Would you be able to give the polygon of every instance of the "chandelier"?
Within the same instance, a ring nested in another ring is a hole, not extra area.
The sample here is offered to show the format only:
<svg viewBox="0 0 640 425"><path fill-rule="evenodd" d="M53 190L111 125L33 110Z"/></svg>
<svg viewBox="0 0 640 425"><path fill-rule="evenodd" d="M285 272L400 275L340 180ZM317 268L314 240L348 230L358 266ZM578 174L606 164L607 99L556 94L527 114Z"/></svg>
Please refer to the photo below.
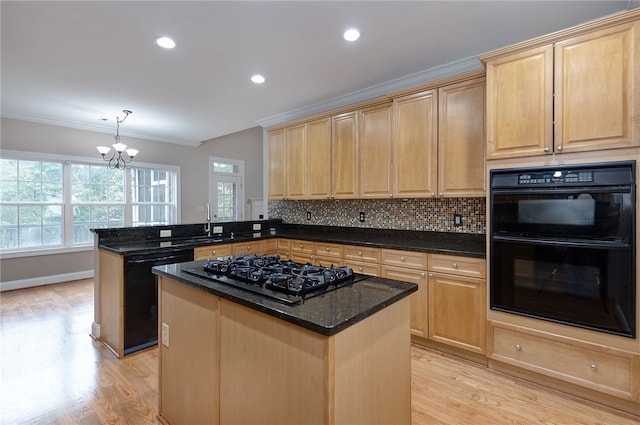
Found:
<svg viewBox="0 0 640 425"><path fill-rule="evenodd" d="M106 157L111 150L112 149L106 146L98 146L97 148L103 159L108 162L108 167L112 169L124 169L128 163L130 163L139 151L135 149L127 149L127 145L121 143L119 133L119 125L126 120L126 118L133 112L129 110L122 110L125 115L122 121L116 116L117 128L115 142L112 146L114 150L110 157Z"/></svg>

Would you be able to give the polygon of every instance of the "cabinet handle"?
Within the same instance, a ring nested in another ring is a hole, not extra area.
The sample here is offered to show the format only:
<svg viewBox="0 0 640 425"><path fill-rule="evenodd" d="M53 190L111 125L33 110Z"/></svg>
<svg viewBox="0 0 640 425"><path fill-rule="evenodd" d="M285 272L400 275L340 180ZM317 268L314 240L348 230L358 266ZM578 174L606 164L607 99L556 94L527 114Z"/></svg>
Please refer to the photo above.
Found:
<svg viewBox="0 0 640 425"><path fill-rule="evenodd" d="M516 351L521 351L521 345L519 344L515 344L515 347Z"/></svg>
<svg viewBox="0 0 640 425"><path fill-rule="evenodd" d="M591 364L590 366L591 370L596 371L597 371L598 367L597 368L597 364L593 363L595 364Z"/></svg>
<svg viewBox="0 0 640 425"><path fill-rule="evenodd" d="M560 145L555 149L559 152L562 152L563 151L563 147L564 146Z"/></svg>
<svg viewBox="0 0 640 425"><path fill-rule="evenodd" d="M213 250L211 251L212 255L215 255L217 253L215 252L217 251Z"/></svg>
<svg viewBox="0 0 640 425"><path fill-rule="evenodd" d="M403 256L401 256L400 259L401 262L405 262L405 257Z"/></svg>
<svg viewBox="0 0 640 425"><path fill-rule="evenodd" d="M251 245L247 246L247 250L251 250L251 246L249 246Z"/></svg>
<svg viewBox="0 0 640 425"><path fill-rule="evenodd" d="M433 274L431 273L428 274L429 277L433 277ZM423 275L424 275L424 274L423 273Z"/></svg>
<svg viewBox="0 0 640 425"><path fill-rule="evenodd" d="M420 275L421 277L425 277L425 273L423 272L421 272Z"/></svg>
<svg viewBox="0 0 640 425"><path fill-rule="evenodd" d="M390 197L393 197L395 195L391 194L390 193Z"/></svg>
<svg viewBox="0 0 640 425"><path fill-rule="evenodd" d="M300 246L300 249L303 249L304 245L302 243Z"/></svg>
<svg viewBox="0 0 640 425"><path fill-rule="evenodd" d="M444 193L440 192L437 194L441 197L444 195L442 194Z"/></svg>
<svg viewBox="0 0 640 425"><path fill-rule="evenodd" d="M452 263L452 267L455 269L459 268L458 267L457 263Z"/></svg>
<svg viewBox="0 0 640 425"><path fill-rule="evenodd" d="M361 273L363 271L362 267L359 267L358 269Z"/></svg>
<svg viewBox="0 0 640 425"><path fill-rule="evenodd" d="M327 247L326 250L328 252L330 252L330 248Z"/></svg>
<svg viewBox="0 0 640 425"><path fill-rule="evenodd" d="M433 191L431 194L432 197L435 197L435 193Z"/></svg>
<svg viewBox="0 0 640 425"><path fill-rule="evenodd" d="M544 150L545 153L551 152L550 151L549 147L545 147Z"/></svg>
<svg viewBox="0 0 640 425"><path fill-rule="evenodd" d="M363 255L361 251L359 251L358 254L358 256L362 256Z"/></svg>

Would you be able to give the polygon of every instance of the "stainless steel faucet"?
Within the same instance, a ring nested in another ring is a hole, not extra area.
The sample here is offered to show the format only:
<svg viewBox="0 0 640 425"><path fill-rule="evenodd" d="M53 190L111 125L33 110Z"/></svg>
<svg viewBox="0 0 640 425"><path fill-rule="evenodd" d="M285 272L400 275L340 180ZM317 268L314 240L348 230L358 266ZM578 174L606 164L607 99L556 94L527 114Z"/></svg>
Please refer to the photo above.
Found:
<svg viewBox="0 0 640 425"><path fill-rule="evenodd" d="M212 235L211 216L210 211L210 205L211 204L207 203L207 224L205 224L204 228L204 232L206 233L208 237L211 237Z"/></svg>

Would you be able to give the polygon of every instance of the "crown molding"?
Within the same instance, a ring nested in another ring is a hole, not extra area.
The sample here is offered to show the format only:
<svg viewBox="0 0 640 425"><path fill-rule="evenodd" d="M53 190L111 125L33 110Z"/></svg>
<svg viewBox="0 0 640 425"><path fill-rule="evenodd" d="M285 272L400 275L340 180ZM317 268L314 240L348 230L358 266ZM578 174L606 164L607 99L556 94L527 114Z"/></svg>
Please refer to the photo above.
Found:
<svg viewBox="0 0 640 425"><path fill-rule="evenodd" d="M326 101L307 106L262 119L256 121L260 126L267 128L291 121L359 103L382 97L391 93L417 86L455 75L483 69L482 63L475 57L470 57L399 78L333 98Z"/></svg>

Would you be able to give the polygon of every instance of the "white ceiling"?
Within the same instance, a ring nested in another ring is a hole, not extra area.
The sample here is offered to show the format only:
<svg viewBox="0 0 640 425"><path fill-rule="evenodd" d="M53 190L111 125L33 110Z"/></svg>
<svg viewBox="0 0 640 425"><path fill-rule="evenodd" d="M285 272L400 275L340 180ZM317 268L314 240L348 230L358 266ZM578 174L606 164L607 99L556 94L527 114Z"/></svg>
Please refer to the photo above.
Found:
<svg viewBox="0 0 640 425"><path fill-rule="evenodd" d="M0 5L1 21L1 115L5 117L110 133L114 133L116 116L123 117L122 109L133 109L133 113L121 127L121 135L195 146L203 141L263 124L268 125L360 101L449 74L481 67L476 57L482 53L638 6L640 1L337 1L254 1L2 1ZM178 44L174 50L163 50L154 44L155 36L170 35ZM362 33L360 40L352 44L342 40L342 32L353 25ZM268 81L259 86L250 82L253 73L262 73Z"/></svg>

